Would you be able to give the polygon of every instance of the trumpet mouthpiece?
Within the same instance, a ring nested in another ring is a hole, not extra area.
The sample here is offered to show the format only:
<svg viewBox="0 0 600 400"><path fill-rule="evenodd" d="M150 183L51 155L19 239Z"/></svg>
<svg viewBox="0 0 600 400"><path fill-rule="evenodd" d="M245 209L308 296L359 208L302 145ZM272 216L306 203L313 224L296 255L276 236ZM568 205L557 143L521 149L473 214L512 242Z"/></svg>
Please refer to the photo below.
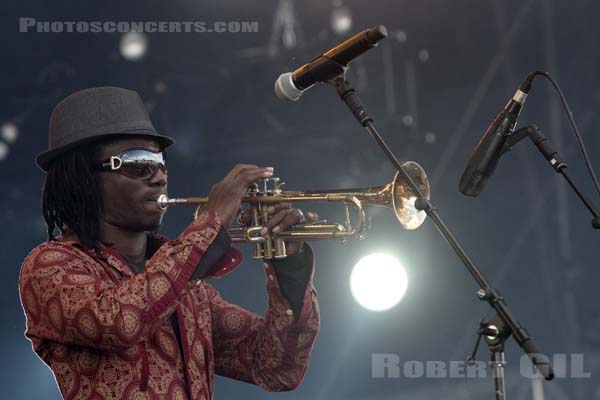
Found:
<svg viewBox="0 0 600 400"><path fill-rule="evenodd" d="M159 196L157 200L157 204L160 209L166 209L170 203L169 200L170 200L167 195L163 194Z"/></svg>

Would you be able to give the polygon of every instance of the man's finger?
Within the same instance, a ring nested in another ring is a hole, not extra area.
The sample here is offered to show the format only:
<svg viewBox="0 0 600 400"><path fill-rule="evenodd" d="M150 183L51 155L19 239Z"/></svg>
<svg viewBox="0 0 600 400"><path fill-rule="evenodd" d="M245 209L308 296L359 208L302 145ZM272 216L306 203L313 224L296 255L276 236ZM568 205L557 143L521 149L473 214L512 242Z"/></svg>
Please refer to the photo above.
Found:
<svg viewBox="0 0 600 400"><path fill-rule="evenodd" d="M279 225L284 219L288 214L291 211L288 209L283 209L278 212L270 217L266 224L264 226L260 233L264 236L265 235L270 231L272 231L274 227Z"/></svg>
<svg viewBox="0 0 600 400"><path fill-rule="evenodd" d="M245 209L247 210L244 210L238 214L238 222L240 225L244 225L249 226L251 222L251 213L249 209Z"/></svg>
<svg viewBox="0 0 600 400"><path fill-rule="evenodd" d="M283 203L278 203L268 206L268 212L270 216L269 220L266 225L270 231L275 225L281 221L286 214L291 208L291 202L281 202ZM251 213L250 209L246 209L241 212L238 216L238 222L242 225L250 225L251 221ZM282 213L280 217L274 219L274 216L279 213ZM318 219L311 217L311 221Z"/></svg>
<svg viewBox="0 0 600 400"><path fill-rule="evenodd" d="M253 168L245 170L239 174L237 178L240 183L245 187L251 186L250 184L254 183L260 179L270 178L273 174L273 167L265 167L263 168Z"/></svg>
<svg viewBox="0 0 600 400"><path fill-rule="evenodd" d="M311 223L317 221L318 219L319 218L317 213L312 211L307 211L305 214L306 222Z"/></svg>
<svg viewBox="0 0 600 400"><path fill-rule="evenodd" d="M225 177L224 180L230 178L228 179L233 179L241 173L244 169L253 168L259 168L258 166L251 164L236 164L229 172Z"/></svg>
<svg viewBox="0 0 600 400"><path fill-rule="evenodd" d="M274 214L278 212L283 209L291 209L292 204L290 203L292 202L282 202L280 203L276 203L268 206L266 211L270 214Z"/></svg>
<svg viewBox="0 0 600 400"><path fill-rule="evenodd" d="M297 209L291 209L285 216L285 218L276 226L271 231L276 234L282 231L284 231L288 228L298 223L302 223L306 220L301 210Z"/></svg>

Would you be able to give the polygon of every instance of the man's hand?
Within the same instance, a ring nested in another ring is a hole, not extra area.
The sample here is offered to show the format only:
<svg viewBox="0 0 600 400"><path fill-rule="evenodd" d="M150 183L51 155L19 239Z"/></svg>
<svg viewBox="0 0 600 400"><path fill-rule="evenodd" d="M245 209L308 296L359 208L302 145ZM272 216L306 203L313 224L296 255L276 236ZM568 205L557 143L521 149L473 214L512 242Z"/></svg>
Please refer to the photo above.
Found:
<svg viewBox="0 0 600 400"><path fill-rule="evenodd" d="M242 197L248 194L248 188L254 185L257 180L271 177L273 174L273 167L260 167L250 164L237 164L227 175L223 180L212 187L209 193L206 208L217 213L221 220L222 226L225 230L230 227L240 208Z"/></svg>
<svg viewBox="0 0 600 400"><path fill-rule="evenodd" d="M267 211L269 215L268 221L263 227L260 233L263 237L270 233L276 235L280 232L284 231L296 224L310 223L318 220L318 215L313 212L306 212L306 217L300 209L292 208L291 202L282 202L268 206ZM288 255L295 255L303 247L303 240L285 241ZM239 220L242 224L248 226L251 221L249 209L241 213Z"/></svg>

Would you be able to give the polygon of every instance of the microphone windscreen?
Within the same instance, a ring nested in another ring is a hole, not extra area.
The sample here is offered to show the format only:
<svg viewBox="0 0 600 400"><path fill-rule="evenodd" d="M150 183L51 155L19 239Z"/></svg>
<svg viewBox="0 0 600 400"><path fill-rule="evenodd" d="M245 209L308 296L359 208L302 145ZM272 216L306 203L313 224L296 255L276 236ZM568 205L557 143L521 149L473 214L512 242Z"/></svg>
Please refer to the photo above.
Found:
<svg viewBox="0 0 600 400"><path fill-rule="evenodd" d="M299 90L295 85L293 81L292 72L281 74L275 82L275 92L278 98L282 99L286 99L294 101L298 100L302 94L304 90Z"/></svg>

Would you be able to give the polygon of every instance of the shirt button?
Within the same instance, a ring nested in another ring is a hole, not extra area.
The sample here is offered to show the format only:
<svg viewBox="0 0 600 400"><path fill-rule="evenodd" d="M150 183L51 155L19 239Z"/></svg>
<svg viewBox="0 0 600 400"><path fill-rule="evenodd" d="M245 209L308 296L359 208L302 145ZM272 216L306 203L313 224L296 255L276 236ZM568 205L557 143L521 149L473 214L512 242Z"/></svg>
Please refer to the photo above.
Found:
<svg viewBox="0 0 600 400"><path fill-rule="evenodd" d="M291 309L287 309L286 312L286 314L291 316L292 314L293 316L293 311Z"/></svg>
<svg viewBox="0 0 600 400"><path fill-rule="evenodd" d="M273 275L271 274L268 275L268 276L271 281L274 279Z"/></svg>

